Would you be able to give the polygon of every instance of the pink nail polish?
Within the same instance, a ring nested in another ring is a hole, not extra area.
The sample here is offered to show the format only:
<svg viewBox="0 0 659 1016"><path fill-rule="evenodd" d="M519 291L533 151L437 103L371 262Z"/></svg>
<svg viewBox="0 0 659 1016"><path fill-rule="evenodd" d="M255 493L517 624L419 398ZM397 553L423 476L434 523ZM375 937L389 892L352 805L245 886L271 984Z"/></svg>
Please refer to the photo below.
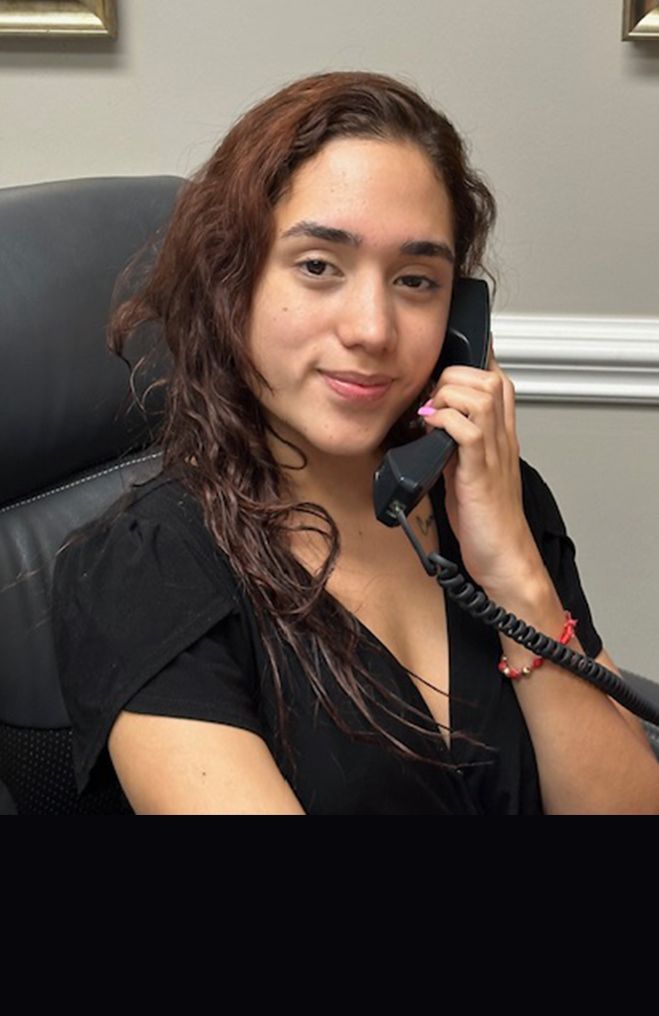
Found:
<svg viewBox="0 0 659 1016"><path fill-rule="evenodd" d="M417 415L424 417L426 417L434 414L435 409L429 406L423 406L417 410Z"/></svg>

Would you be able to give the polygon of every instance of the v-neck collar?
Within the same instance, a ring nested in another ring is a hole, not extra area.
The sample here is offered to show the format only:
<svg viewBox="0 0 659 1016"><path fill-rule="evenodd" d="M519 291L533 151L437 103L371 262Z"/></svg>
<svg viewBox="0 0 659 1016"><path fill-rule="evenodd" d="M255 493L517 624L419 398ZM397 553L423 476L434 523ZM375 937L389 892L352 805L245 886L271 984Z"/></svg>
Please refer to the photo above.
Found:
<svg viewBox="0 0 659 1016"><path fill-rule="evenodd" d="M430 724L436 725L436 721L425 700L402 664L392 652L372 630L351 611L347 611L360 627L386 654L406 679L400 682L402 689L402 696L410 706L415 708L424 715ZM429 493L441 553L450 556L455 553L456 542L449 525L444 506L444 484L441 475L438 481ZM454 699L459 690L456 686L457 671L453 666L452 635L454 612L454 604L445 596L445 615L448 653L449 679L448 691L449 697L449 729L458 728L456 721L458 705ZM442 737L441 741L434 739L430 742L444 761L459 764L452 745L448 747ZM336 602L336 598L326 590L326 594Z"/></svg>

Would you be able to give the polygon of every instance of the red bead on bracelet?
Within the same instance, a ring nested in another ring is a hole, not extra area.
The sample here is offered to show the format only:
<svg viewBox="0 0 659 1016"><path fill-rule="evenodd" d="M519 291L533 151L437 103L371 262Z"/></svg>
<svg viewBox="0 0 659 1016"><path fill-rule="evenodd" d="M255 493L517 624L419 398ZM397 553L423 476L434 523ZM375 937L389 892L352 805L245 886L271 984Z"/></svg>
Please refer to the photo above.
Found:
<svg viewBox="0 0 659 1016"><path fill-rule="evenodd" d="M519 670L509 666L507 657L503 654L498 665L498 670L505 676L511 679L517 679L521 677L529 676L533 670L539 668L545 662L543 657L535 656L530 665L524 667ZM565 611L566 620L560 636L557 641L561 644L568 644L573 637L577 622L571 615L569 611Z"/></svg>

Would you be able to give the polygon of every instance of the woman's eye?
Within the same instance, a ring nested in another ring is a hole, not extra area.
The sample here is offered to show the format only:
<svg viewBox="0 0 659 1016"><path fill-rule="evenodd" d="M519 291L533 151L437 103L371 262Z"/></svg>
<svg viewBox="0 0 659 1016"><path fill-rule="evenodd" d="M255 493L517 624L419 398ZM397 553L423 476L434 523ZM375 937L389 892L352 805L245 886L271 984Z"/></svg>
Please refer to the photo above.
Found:
<svg viewBox="0 0 659 1016"><path fill-rule="evenodd" d="M425 291L435 290L439 288L438 284L433 280L427 277L418 275L401 276L401 280L404 284L406 288L427 290Z"/></svg>
<svg viewBox="0 0 659 1016"><path fill-rule="evenodd" d="M298 267L304 268L308 274L317 277L322 277L326 268L328 267L328 262L321 259L306 259L303 261L298 263Z"/></svg>

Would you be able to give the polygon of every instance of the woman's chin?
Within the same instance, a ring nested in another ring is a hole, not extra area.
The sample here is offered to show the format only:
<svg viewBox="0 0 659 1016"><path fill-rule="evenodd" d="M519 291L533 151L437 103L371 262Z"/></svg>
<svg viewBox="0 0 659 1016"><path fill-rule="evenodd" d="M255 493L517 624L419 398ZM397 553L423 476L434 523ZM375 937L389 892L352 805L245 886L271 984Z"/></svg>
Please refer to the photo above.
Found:
<svg viewBox="0 0 659 1016"><path fill-rule="evenodd" d="M385 446L386 436L381 430L376 433L357 438L352 434L344 437L336 436L330 439L319 437L309 442L320 454L352 460L368 459L376 457Z"/></svg>
<svg viewBox="0 0 659 1016"><path fill-rule="evenodd" d="M380 459L389 448L412 439L413 435L407 436L407 431L399 433L396 426L399 420L390 425L371 426L356 433L355 425L349 426L326 428L317 425L298 430L291 424L271 416L270 421L271 425L279 436L302 450L311 457L335 458L354 461Z"/></svg>

